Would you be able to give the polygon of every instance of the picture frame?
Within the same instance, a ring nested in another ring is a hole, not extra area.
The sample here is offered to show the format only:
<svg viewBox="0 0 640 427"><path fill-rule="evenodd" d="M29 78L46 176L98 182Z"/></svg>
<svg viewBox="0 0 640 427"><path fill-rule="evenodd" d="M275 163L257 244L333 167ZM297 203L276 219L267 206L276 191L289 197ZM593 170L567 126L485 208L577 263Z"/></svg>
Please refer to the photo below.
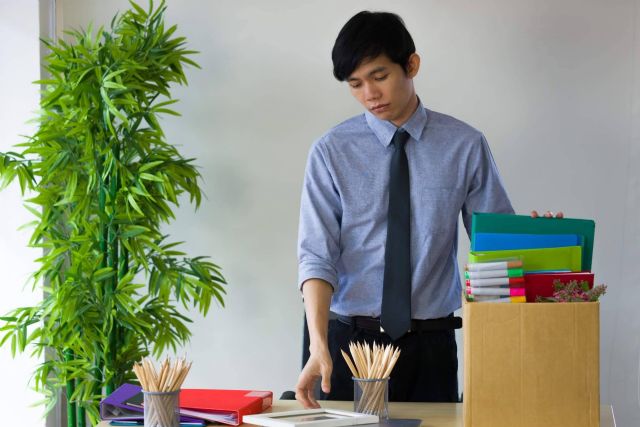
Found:
<svg viewBox="0 0 640 427"><path fill-rule="evenodd" d="M336 427L379 423L379 418L377 415L365 414L348 411L321 408L319 409L311 409L249 415L243 417L243 422L268 427Z"/></svg>

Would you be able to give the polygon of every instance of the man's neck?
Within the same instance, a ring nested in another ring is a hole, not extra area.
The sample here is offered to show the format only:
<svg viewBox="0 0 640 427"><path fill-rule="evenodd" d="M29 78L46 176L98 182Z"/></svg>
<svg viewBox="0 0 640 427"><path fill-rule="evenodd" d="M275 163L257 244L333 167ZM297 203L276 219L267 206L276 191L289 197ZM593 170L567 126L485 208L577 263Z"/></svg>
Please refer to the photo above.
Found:
<svg viewBox="0 0 640 427"><path fill-rule="evenodd" d="M405 109L406 113L402 115L399 119L391 121L392 124L399 128L407 122L412 116L415 112L419 105L419 101L417 96L414 92L410 101L407 105L407 108Z"/></svg>

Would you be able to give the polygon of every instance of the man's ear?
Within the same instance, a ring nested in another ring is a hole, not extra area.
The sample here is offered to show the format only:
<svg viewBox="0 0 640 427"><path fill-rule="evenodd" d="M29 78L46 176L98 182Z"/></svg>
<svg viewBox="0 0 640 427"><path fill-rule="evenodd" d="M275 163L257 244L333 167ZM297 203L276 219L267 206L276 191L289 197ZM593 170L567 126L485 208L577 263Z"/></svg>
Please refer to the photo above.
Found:
<svg viewBox="0 0 640 427"><path fill-rule="evenodd" d="M411 54L407 61L407 76L410 78L414 78L417 74L420 67L420 58L418 54L416 53L412 53L414 54Z"/></svg>

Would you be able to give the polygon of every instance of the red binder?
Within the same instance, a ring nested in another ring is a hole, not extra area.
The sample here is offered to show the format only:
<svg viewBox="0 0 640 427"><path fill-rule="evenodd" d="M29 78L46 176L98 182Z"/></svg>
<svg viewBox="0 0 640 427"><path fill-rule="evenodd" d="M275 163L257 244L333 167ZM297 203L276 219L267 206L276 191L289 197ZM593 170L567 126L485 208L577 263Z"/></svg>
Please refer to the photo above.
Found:
<svg viewBox="0 0 640 427"><path fill-rule="evenodd" d="M554 283L555 280L559 280L563 283L567 283L573 280L580 282L583 281L587 281L589 285L589 288L592 288L594 283L594 274L589 272L568 272L566 273L550 273L528 274L524 274L525 282L525 292L527 302L535 302L537 296L546 297L552 297L555 290Z"/></svg>
<svg viewBox="0 0 640 427"><path fill-rule="evenodd" d="M192 416L204 419L210 421L214 421L236 426L242 423L242 416L247 415L261 413L272 405L273 395L271 391L231 390L209 389L182 389L180 393L180 414L185 415Z"/></svg>

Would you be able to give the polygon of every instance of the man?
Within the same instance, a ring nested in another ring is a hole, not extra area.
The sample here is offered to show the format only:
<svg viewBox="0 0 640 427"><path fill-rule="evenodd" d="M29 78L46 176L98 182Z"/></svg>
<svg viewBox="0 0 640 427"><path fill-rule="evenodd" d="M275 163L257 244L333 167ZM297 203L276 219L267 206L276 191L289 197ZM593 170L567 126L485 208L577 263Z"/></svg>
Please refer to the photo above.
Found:
<svg viewBox="0 0 640 427"><path fill-rule="evenodd" d="M502 184L484 135L459 120L424 108L412 85L421 65L413 41L402 20L395 14L363 11L351 18L340 31L332 52L335 78L349 83L351 94L365 107L365 113L341 123L319 139L310 151L302 194L299 233L299 285L303 294L310 338L309 358L298 379L295 397L307 408L319 407L314 395L314 385L321 377L322 399L351 400L353 396L351 374L340 353L341 349L348 351L349 341L391 343L401 348L402 353L391 375L390 401L457 401L457 351L453 329L459 326L452 314L461 304L461 291L457 261L457 223L459 212L469 233L472 212L514 212ZM329 322L329 309L339 316Z"/></svg>

